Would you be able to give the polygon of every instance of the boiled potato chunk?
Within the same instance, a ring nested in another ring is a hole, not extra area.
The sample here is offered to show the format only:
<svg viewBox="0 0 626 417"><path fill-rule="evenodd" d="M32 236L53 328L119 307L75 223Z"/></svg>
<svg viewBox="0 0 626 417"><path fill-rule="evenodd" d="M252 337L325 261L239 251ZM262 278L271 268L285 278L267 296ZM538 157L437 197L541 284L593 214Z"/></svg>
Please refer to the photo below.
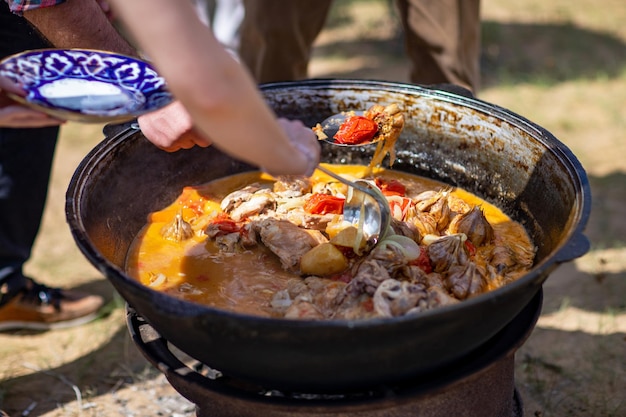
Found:
<svg viewBox="0 0 626 417"><path fill-rule="evenodd" d="M313 248L303 255L300 262L300 269L302 273L306 275L327 276L339 273L345 270L348 266L348 262L346 258L340 250L330 243L323 243Z"/></svg>
<svg viewBox="0 0 626 417"><path fill-rule="evenodd" d="M344 229L331 238L330 242L335 245L349 248L353 248L356 246L359 248L363 248L365 245L365 241L363 238L360 243L361 244L356 245L357 235L357 230L355 226L351 226Z"/></svg>

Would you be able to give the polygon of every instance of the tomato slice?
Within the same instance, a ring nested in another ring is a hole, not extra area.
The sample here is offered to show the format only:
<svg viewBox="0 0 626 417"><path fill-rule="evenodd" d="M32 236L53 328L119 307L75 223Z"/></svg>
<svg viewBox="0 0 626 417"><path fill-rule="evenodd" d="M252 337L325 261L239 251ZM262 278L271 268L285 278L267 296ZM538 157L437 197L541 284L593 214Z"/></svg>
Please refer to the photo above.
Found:
<svg viewBox="0 0 626 417"><path fill-rule="evenodd" d="M406 193L406 188L404 184L397 180L393 179L388 180L378 177L374 179L376 184L383 194L387 196L396 195L404 197Z"/></svg>
<svg viewBox="0 0 626 417"><path fill-rule="evenodd" d="M343 213L344 198L337 197L332 195L317 193L311 196L306 202L304 206L305 211L312 214L339 214Z"/></svg>
<svg viewBox="0 0 626 417"><path fill-rule="evenodd" d="M412 206L413 200L409 198L405 197L401 197L397 195L387 195L390 208L390 211L393 217L398 220L404 220L407 214L409 208Z"/></svg>
<svg viewBox="0 0 626 417"><path fill-rule="evenodd" d="M238 233L242 231L241 224L238 223L231 219L228 215L224 213L219 213L215 218L211 220L210 224L216 225L219 230L219 235L223 235L233 233Z"/></svg>
<svg viewBox="0 0 626 417"><path fill-rule="evenodd" d="M223 220L215 220L210 223L216 225L223 234L236 233L240 232L241 230L240 226L235 222L236 221L225 219L221 219Z"/></svg>
<svg viewBox="0 0 626 417"><path fill-rule="evenodd" d="M341 144L360 144L368 142L372 140L378 131L378 124L372 120L362 116L351 116L344 121L340 126L338 131L334 136L335 142Z"/></svg>

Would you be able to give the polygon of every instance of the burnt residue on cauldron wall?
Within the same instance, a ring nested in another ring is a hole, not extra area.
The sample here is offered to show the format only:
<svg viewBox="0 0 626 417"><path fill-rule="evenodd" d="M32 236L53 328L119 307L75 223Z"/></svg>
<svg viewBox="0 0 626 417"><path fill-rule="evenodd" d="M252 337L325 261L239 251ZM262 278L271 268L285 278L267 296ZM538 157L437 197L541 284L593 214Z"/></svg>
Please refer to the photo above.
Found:
<svg viewBox="0 0 626 417"><path fill-rule="evenodd" d="M301 120L311 127L333 114L356 109L364 109L372 105L397 103L403 111L407 121L396 146L397 154L393 169L420 175L469 190L501 208L508 214L526 227L534 241L538 243L538 260L547 256L562 237L570 220L567 214L575 204L581 184L572 184L571 178L581 178L576 172L567 172L559 153L546 153L546 146L556 139L534 124L503 109L468 97L415 86L393 84L382 89L380 84L357 83L348 89L339 83L321 88L314 82L307 82L300 85L271 84L261 87L269 92L267 99L278 115ZM368 164L376 145L350 148L327 144L323 142L323 158L326 162ZM547 199L543 196L558 194L560 199Z"/></svg>
<svg viewBox="0 0 626 417"><path fill-rule="evenodd" d="M447 101L423 89L417 94L408 94L403 88L384 90L357 86L348 91L341 88L320 91L307 85L300 88L295 98L292 89L285 89L284 94L274 85L267 98L279 116L301 119L306 124L312 126L333 114L349 110L366 108L374 104L399 104L407 120L404 130L397 143L397 160L392 168L426 176L456 186L464 186L477 191L483 197L498 204L511 202L523 190L531 174L531 169L541 157L545 147L539 143L534 144L531 137L518 129L514 129L504 121L467 105L474 103L462 97L448 97ZM375 146L346 148L325 144L324 160L329 162L352 163L368 163Z"/></svg>

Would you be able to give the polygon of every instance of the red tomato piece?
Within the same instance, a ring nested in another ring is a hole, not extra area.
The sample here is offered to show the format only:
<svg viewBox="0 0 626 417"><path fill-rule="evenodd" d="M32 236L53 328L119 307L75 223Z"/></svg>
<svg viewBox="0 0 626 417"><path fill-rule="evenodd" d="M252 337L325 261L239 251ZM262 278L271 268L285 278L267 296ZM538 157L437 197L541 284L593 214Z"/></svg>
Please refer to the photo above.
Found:
<svg viewBox="0 0 626 417"><path fill-rule="evenodd" d="M332 195L316 193L311 196L304 205L304 210L309 213L314 214L339 214L343 213L344 198L337 197Z"/></svg>
<svg viewBox="0 0 626 417"><path fill-rule="evenodd" d="M408 209L411 207L412 201L410 198L404 197L400 197L396 195L391 195L389 199L390 212L395 219L400 220L404 220L406 216Z"/></svg>
<svg viewBox="0 0 626 417"><path fill-rule="evenodd" d="M387 196L392 195L405 196L406 192L406 187L400 181L393 179L388 180L381 178L376 177L375 182L376 184L383 194Z"/></svg>
<svg viewBox="0 0 626 417"><path fill-rule="evenodd" d="M334 136L336 143L345 144L360 144L368 142L372 140L378 130L378 124L372 120L362 116L353 116L346 119Z"/></svg>
<svg viewBox="0 0 626 417"><path fill-rule="evenodd" d="M215 217L210 223L218 226L221 235L222 234L237 233L241 231L240 224L237 223L225 214L221 213L221 214Z"/></svg>
<svg viewBox="0 0 626 417"><path fill-rule="evenodd" d="M477 250L475 246L471 241L467 240L464 243L470 257L476 256L475 255Z"/></svg>
<svg viewBox="0 0 626 417"><path fill-rule="evenodd" d="M418 258L410 263L412 265L418 266L420 268L427 274L432 272L432 265L427 253L427 251L424 247L420 246L420 254Z"/></svg>

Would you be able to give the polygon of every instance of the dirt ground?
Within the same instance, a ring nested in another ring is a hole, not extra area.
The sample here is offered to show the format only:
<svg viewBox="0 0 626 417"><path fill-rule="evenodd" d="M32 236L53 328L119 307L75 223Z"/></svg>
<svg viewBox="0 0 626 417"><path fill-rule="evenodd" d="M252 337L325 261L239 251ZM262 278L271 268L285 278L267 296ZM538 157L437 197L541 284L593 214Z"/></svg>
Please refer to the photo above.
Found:
<svg viewBox="0 0 626 417"><path fill-rule="evenodd" d="M542 314L532 334L516 355L516 384L524 403L524 417L572 416L577 417L626 417L626 159L626 25L626 4L621 0L527 1L522 4L496 0L484 0L483 5L483 86L476 96L509 109L548 129L571 149L587 170L593 196L593 208L586 232L592 248L585 256L560 266L545 282ZM84 289L104 295L110 303L100 319L81 327L41 333L25 332L0 333L0 407L13 417L24 416L161 416L194 417L194 406L174 391L164 377L142 357L128 336L123 303L105 278L78 252L65 222L64 194L73 171L88 150L102 138L101 126L70 124L63 129L54 168L52 186L43 226L27 272L50 284ZM403 55L400 29L386 1L338 1L317 45L310 69L312 77L366 78L405 81L408 65Z"/></svg>

